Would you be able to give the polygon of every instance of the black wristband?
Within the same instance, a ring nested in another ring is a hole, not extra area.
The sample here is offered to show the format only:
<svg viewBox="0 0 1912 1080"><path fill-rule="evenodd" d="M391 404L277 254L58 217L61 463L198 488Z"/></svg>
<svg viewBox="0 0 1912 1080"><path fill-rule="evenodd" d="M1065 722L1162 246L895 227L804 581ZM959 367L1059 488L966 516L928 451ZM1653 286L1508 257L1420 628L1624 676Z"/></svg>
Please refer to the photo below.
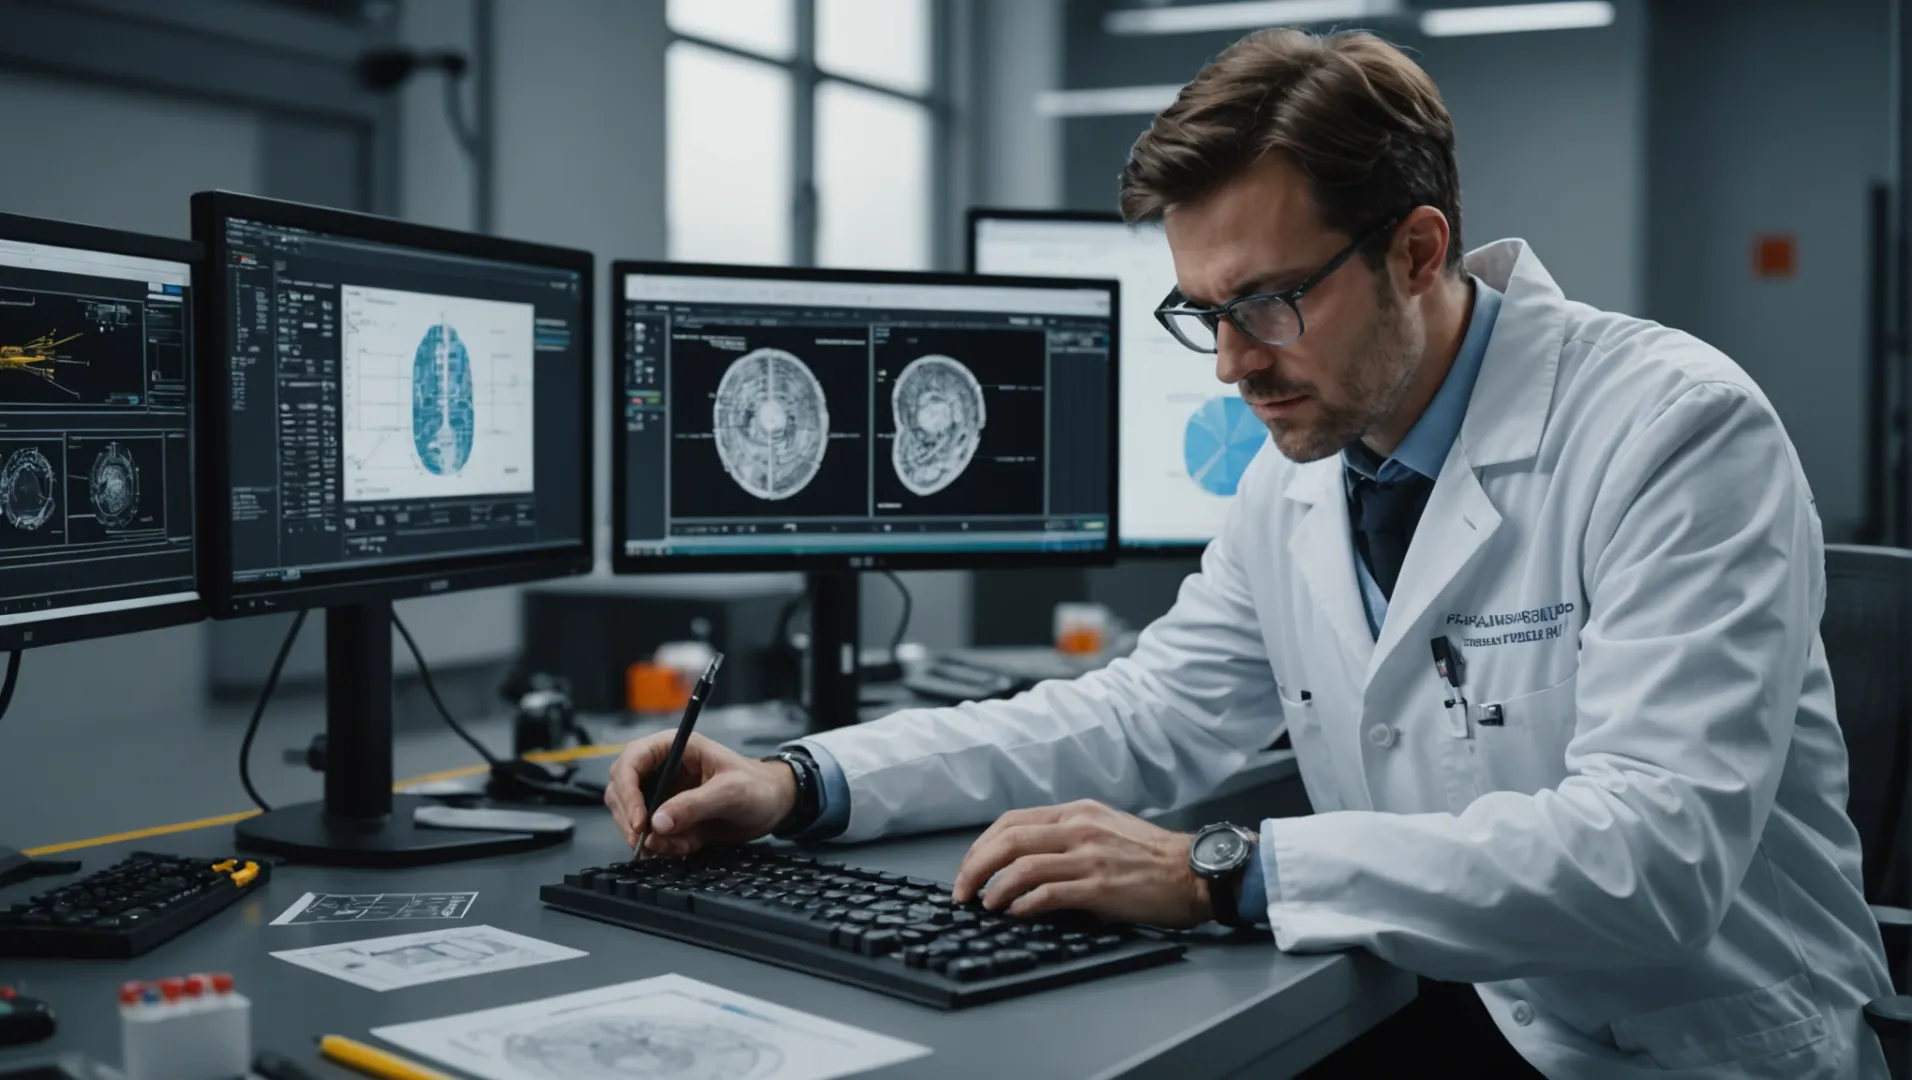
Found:
<svg viewBox="0 0 1912 1080"><path fill-rule="evenodd" d="M812 756L801 747L793 747L765 758L766 761L780 761L792 769L796 785L796 801L791 811L771 834L778 839L789 839L799 835L811 828L821 816L821 781L820 770Z"/></svg>

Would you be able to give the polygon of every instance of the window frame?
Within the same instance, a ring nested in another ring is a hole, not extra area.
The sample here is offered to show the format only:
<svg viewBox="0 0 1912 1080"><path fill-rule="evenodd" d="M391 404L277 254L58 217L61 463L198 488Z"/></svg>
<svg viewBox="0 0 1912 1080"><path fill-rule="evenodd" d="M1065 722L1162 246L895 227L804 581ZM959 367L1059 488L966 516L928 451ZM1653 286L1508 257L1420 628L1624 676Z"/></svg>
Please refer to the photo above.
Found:
<svg viewBox="0 0 1912 1080"><path fill-rule="evenodd" d="M923 108L930 125L928 220L924 224L930 245L928 270L946 269L954 255L944 222L948 220L956 193L951 182L955 115L951 77L953 66L950 0L929 0L929 88L921 94L820 68L816 56L816 0L793 0L795 44L790 57L780 57L670 27L666 18L667 47L683 42L788 72L792 82L790 210L791 220L791 267L816 267L820 218L816 173L817 92L826 82L852 87Z"/></svg>

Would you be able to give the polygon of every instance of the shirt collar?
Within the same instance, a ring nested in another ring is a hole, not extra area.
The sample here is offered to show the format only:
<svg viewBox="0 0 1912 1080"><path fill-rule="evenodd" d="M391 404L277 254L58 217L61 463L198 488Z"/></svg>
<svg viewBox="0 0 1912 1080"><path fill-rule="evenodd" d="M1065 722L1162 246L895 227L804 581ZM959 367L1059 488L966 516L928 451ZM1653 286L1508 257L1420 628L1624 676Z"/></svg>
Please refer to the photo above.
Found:
<svg viewBox="0 0 1912 1080"><path fill-rule="evenodd" d="M1453 363L1434 397L1389 458L1383 461L1359 439L1342 451L1347 469L1384 483L1397 483L1412 473L1435 479L1460 431L1504 295L1478 278L1470 275L1475 294L1469 324Z"/></svg>

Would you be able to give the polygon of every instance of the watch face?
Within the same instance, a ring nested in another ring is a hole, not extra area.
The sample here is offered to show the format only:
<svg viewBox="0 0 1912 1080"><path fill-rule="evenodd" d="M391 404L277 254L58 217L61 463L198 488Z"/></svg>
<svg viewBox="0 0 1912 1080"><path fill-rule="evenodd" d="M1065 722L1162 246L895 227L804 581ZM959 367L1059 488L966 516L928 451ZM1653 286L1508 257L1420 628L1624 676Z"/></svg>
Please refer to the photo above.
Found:
<svg viewBox="0 0 1912 1080"><path fill-rule="evenodd" d="M1230 829L1220 829L1198 836L1193 851L1194 861L1204 867L1219 869L1230 867L1244 856L1247 843L1239 834Z"/></svg>

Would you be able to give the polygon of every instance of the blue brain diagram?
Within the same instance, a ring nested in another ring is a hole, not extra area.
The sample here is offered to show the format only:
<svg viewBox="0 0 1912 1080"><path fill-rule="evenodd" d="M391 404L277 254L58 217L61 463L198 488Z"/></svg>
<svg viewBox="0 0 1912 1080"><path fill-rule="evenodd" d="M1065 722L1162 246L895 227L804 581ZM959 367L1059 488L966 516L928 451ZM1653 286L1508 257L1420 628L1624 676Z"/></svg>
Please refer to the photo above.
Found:
<svg viewBox="0 0 1912 1080"><path fill-rule="evenodd" d="M470 360L463 340L448 322L440 321L428 329L414 353L412 388L412 419L414 447L424 468L436 475L451 475L459 472L470 458L474 439L473 381Z"/></svg>

